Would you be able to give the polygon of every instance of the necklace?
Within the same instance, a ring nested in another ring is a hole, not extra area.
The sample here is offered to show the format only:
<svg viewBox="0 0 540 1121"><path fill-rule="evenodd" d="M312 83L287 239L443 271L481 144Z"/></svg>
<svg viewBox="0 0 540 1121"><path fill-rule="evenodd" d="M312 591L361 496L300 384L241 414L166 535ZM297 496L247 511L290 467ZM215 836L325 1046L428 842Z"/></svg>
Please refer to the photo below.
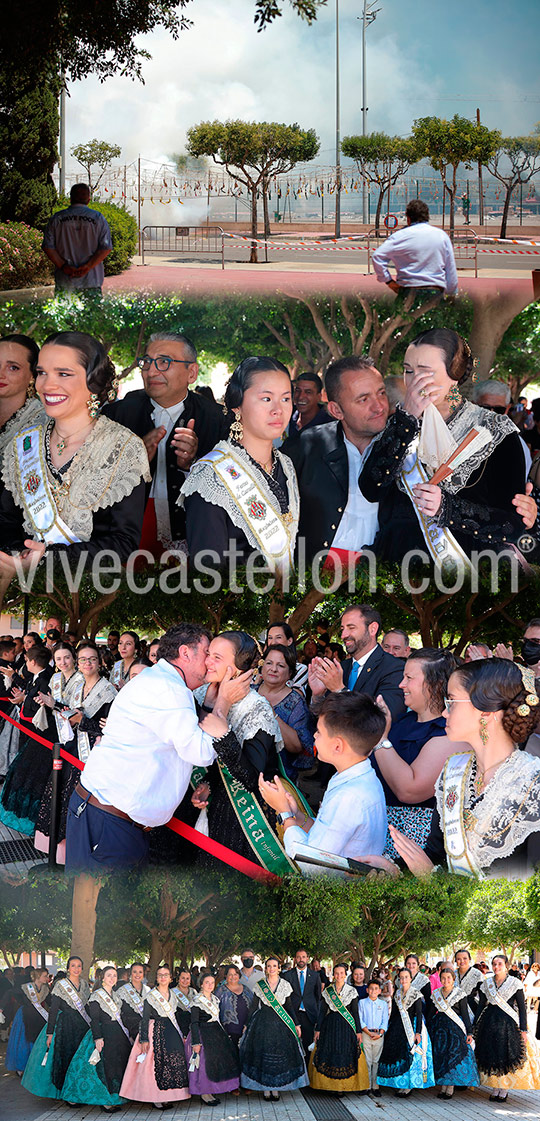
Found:
<svg viewBox="0 0 540 1121"><path fill-rule="evenodd" d="M497 768L509 758L509 756L505 756L485 770L481 770L478 761L476 763L476 773L474 781L474 787L476 794L480 794L484 788L485 775Z"/></svg>
<svg viewBox="0 0 540 1121"><path fill-rule="evenodd" d="M68 436L64 437L58 432L58 440L56 436L56 425L54 425L56 444L56 453L61 456L68 444L82 432L90 430L94 427L94 422L90 422L74 433Z"/></svg>

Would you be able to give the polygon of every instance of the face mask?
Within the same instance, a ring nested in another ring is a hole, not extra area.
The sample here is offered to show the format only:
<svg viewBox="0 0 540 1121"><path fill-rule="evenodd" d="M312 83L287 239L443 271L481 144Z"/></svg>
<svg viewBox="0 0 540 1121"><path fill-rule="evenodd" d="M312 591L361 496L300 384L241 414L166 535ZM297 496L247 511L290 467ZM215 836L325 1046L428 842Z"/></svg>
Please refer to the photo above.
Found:
<svg viewBox="0 0 540 1121"><path fill-rule="evenodd" d="M242 963L245 968L252 968L254 964L254 958L252 957L247 957L243 959L242 958Z"/></svg>
<svg viewBox="0 0 540 1121"><path fill-rule="evenodd" d="M540 645L538 642L528 639L524 639L521 644L521 653L526 665L529 667L536 665L540 660Z"/></svg>

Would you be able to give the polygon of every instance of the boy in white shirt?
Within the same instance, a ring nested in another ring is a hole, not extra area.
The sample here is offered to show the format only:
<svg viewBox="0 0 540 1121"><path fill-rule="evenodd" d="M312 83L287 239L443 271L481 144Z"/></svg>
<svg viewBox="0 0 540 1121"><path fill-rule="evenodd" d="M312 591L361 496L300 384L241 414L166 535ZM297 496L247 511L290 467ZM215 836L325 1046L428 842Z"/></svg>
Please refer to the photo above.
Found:
<svg viewBox="0 0 540 1121"><path fill-rule="evenodd" d="M377 1098L382 1096L377 1081L378 1067L384 1041L384 1035L388 1027L389 1011L387 1002L380 999L381 987L379 981L372 979L367 984L368 996L360 1000L358 1006L359 1016L362 1027L362 1044L368 1069L371 1095Z"/></svg>

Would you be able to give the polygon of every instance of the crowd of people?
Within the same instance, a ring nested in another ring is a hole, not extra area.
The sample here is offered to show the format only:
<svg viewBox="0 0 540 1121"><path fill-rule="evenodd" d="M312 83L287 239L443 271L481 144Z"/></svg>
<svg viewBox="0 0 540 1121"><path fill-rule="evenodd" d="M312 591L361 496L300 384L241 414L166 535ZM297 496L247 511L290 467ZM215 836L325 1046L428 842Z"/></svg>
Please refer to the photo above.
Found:
<svg viewBox="0 0 540 1121"><path fill-rule="evenodd" d="M405 869L420 877L441 868L464 875L524 878L540 865L540 738L539 733L540 619L532 619L525 629L519 663L509 646L468 645L463 658L437 648L411 648L407 633L398 629L381 634L381 617L373 605L350 603L340 620L341 643L332 643L324 622L299 652L287 621L273 622L259 638L232 629L213 636L199 624L179 623L149 643L133 631L110 632L106 648L84 639L75 647L62 636L60 620L48 619L45 643L35 632L24 637L20 654L13 639L0 638L0 666L5 692L0 701L6 719L0 735L3 783L0 799L0 819L13 829L33 837L37 849L48 853L52 828L57 857L71 871L155 863L216 865L215 841L236 855L277 873L398 874ZM54 822L51 745L57 741L69 754L58 777L59 795ZM173 816L196 831L188 841L165 827Z"/></svg>
<svg viewBox="0 0 540 1121"><path fill-rule="evenodd" d="M4 579L64 560L83 571L106 551L124 565L131 558L165 562L173 555L189 556L190 566L241 567L261 555L273 571L289 572L294 565L350 563L369 547L381 561L398 561L418 549L428 562L453 560L463 572L474 566L474 554L485 549L525 562L533 561L539 546L536 502L526 477L530 462L518 427L503 410L466 399L475 364L467 342L453 330L439 327L416 336L405 352L402 394L391 414L386 383L369 356L349 356L330 362L323 379L305 372L293 384L287 367L272 357L250 356L241 360L230 377L222 404L196 388L198 369L196 345L182 333L155 333L136 360L144 385L117 399L120 379L102 343L88 334L66 331L49 335L39 349L33 338L15 334L0 339L0 537L0 574Z"/></svg>
<svg viewBox="0 0 540 1121"><path fill-rule="evenodd" d="M98 969L92 989L83 978L83 961L74 955L53 982L44 968L8 971L0 979L0 1000L4 1032L10 1028L5 1067L20 1074L23 1087L39 1097L60 1099L69 1104L97 1105L114 1113L127 1101L151 1103L161 1109L197 1094L209 1107L218 1103L220 1094L261 1091L265 1100L278 1100L282 1092L308 1087L333 1094L364 1093L377 1100L388 1087L401 1096L435 1087L439 1098L449 1100L456 1090L488 1086L491 1101L506 1101L510 1089L540 1089L540 1015L534 1032L528 1026L526 999L528 978L537 976L535 968L511 967L504 953L474 965L467 949L458 950L453 961L442 961L429 970L415 953L369 972L363 963L335 961L331 981L321 963L299 948L291 964L271 955L259 968L253 949L245 948L237 965L233 961L216 969L182 966L176 971L160 963L153 978L143 961L119 970L112 963Z"/></svg>

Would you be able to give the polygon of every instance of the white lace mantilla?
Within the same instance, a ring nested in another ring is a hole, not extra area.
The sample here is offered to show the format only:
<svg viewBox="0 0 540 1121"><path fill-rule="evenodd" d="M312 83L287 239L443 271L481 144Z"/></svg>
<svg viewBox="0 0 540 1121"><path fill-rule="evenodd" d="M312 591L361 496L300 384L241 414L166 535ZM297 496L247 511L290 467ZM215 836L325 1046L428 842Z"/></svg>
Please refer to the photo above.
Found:
<svg viewBox="0 0 540 1121"><path fill-rule="evenodd" d="M484 978L484 974L477 968L472 965L464 976L461 978L458 971L456 975L456 983L462 995L469 996L472 992Z"/></svg>
<svg viewBox="0 0 540 1121"><path fill-rule="evenodd" d="M252 738L262 731L272 736L276 743L278 752L283 745L282 735L274 712L267 699L261 696L254 690L250 690L246 697L232 705L228 714L227 723L243 747L245 741ZM203 704L209 685L203 685L194 691L194 696L199 704Z"/></svg>
<svg viewBox="0 0 540 1121"><path fill-rule="evenodd" d="M121 1001L127 1003L138 1015L142 1015L144 1000L150 991L150 987L143 983L140 995L130 981L116 990Z"/></svg>
<svg viewBox="0 0 540 1121"><path fill-rule="evenodd" d="M347 983L345 983L339 994L335 988L336 995L343 1005L347 1007L358 995L356 989ZM322 994L323 998L331 1011L338 1012L330 997L324 989Z"/></svg>
<svg viewBox="0 0 540 1121"><path fill-rule="evenodd" d="M397 993L400 997L402 1009L406 1012L417 1000L421 999L422 995L418 988L414 986L414 981L409 987L406 994L401 987L398 988Z"/></svg>
<svg viewBox="0 0 540 1121"><path fill-rule="evenodd" d="M99 1004L103 1011L113 1020L117 1019L121 1009L122 999L117 991L113 990L109 995L104 989L99 989L92 993L89 999L88 1004L93 1002ZM114 1005L115 1013L109 1003L111 999Z"/></svg>
<svg viewBox="0 0 540 1121"><path fill-rule="evenodd" d="M204 1012L215 1022L219 1022L220 1012L220 1003L218 998L212 993L209 998L199 992L196 995L192 1002L192 1007L197 1007Z"/></svg>
<svg viewBox="0 0 540 1121"><path fill-rule="evenodd" d="M497 1003L497 997L507 1002L519 991L523 989L523 984L519 978L509 974L501 985L497 987L492 976L484 978L481 988L489 1003L493 1004Z"/></svg>
<svg viewBox="0 0 540 1121"><path fill-rule="evenodd" d="M281 977L273 994L280 1004L283 1006L293 990L291 984L282 978ZM272 1006L266 995L257 982L254 988L255 995L260 999L262 1003L271 1008Z"/></svg>
<svg viewBox="0 0 540 1121"><path fill-rule="evenodd" d="M41 401L37 397L27 400L23 405L6 423L5 427L0 433L0 462L8 446L14 439L20 431L26 428L46 421L46 415Z"/></svg>
<svg viewBox="0 0 540 1121"><path fill-rule="evenodd" d="M92 532L94 511L115 505L130 494L142 480L149 482L151 478L148 463L148 457L143 441L123 426L101 415L88 438L74 456L60 483L48 471L48 481L60 516L81 541L89 541ZM4 456L2 478L17 505L25 509L18 468L16 443L13 439ZM31 536L35 531L25 515L24 526ZM40 430L45 463L45 427Z"/></svg>
<svg viewBox="0 0 540 1121"><path fill-rule="evenodd" d="M441 986L433 991L432 996L435 1005L437 1001L442 999L447 1005L452 1006L465 997L465 992L456 985L446 996L442 992Z"/></svg>
<svg viewBox="0 0 540 1121"><path fill-rule="evenodd" d="M475 427L481 427L488 430L491 436L491 440L465 460L454 470L450 476L439 484L442 490L454 495L465 487L470 477L484 462L507 436L519 431L509 416L493 413L471 402L464 402L451 416L446 423L453 438L458 445ZM406 490L400 476L396 479L400 490Z"/></svg>
<svg viewBox="0 0 540 1121"><path fill-rule="evenodd" d="M84 979L80 979L80 983L78 991L72 984L67 977L55 982L52 991L52 995L57 996L72 1008L73 1010L80 1011L77 1001L78 1000L85 1006L90 996L90 987Z"/></svg>
<svg viewBox="0 0 540 1121"><path fill-rule="evenodd" d="M479 801L475 803L474 777L475 767L471 769L470 779L464 795L464 811L470 811L465 822L467 845L477 866L482 869L488 869L494 861L508 857L535 832L540 831L540 759L517 749L498 768ZM443 821L443 771L436 782L436 800L440 821Z"/></svg>
<svg viewBox="0 0 540 1121"><path fill-rule="evenodd" d="M211 464L203 459L193 465L180 493L177 504L183 506L185 497L192 494L198 494L208 503L223 508L234 525L243 531L250 545L255 549L261 549L257 539L233 497L221 482ZM241 462L250 476L256 476L257 486L270 508L281 521L282 516L276 497L271 490L263 473L256 470L250 457L241 445L220 441L214 450L233 455ZM299 516L299 493L296 473L290 458L275 448L273 452L285 475L289 500L289 510L292 520L287 529L293 547L297 536Z"/></svg>
<svg viewBox="0 0 540 1121"><path fill-rule="evenodd" d="M145 999L159 1014L160 1016L169 1018L176 1010L180 1003L174 990L169 990L168 998L163 998L157 989L153 988L146 994Z"/></svg>
<svg viewBox="0 0 540 1121"><path fill-rule="evenodd" d="M86 697L82 698L81 704L84 714L91 719L101 708L105 704L114 700L118 694L116 689L107 678L100 678L92 688Z"/></svg>

